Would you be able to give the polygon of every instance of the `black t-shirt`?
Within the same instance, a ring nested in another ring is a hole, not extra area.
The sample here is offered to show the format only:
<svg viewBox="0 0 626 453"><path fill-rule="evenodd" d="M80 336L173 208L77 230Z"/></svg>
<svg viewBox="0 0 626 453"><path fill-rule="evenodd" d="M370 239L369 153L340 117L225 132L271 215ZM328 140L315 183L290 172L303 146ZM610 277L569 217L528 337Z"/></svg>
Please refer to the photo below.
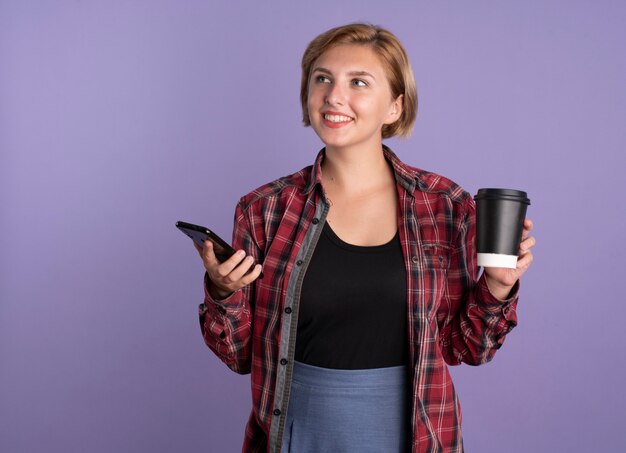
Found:
<svg viewBox="0 0 626 453"><path fill-rule="evenodd" d="M398 232L389 243L378 246L356 246L342 241L326 223L305 275L301 292L295 359L306 364L333 369L367 369L403 365L408 363L406 272Z"/></svg>

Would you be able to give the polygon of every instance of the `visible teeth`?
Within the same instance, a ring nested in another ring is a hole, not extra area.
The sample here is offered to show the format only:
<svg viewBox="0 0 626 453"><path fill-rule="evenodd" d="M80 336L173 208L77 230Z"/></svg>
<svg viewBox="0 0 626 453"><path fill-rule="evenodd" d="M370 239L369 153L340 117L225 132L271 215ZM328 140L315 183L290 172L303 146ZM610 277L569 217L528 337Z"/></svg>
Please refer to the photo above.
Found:
<svg viewBox="0 0 626 453"><path fill-rule="evenodd" d="M340 115L332 115L326 114L325 113L324 118L329 121L338 123L341 122L351 121L353 119L351 118L346 116Z"/></svg>

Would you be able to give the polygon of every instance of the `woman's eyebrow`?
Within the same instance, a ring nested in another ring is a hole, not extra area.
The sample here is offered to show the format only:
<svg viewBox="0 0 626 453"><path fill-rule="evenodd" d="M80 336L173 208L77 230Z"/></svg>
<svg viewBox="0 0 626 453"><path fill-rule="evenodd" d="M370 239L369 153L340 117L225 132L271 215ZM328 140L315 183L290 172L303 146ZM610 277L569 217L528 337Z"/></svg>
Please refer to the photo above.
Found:
<svg viewBox="0 0 626 453"><path fill-rule="evenodd" d="M330 75L332 75L331 71L325 68L321 67L315 67L312 72L321 72Z"/></svg>
<svg viewBox="0 0 626 453"><path fill-rule="evenodd" d="M348 73L348 75L353 76L357 76L362 77L364 76L369 77L375 80L377 79L370 73L366 71L352 71Z"/></svg>
<svg viewBox="0 0 626 453"><path fill-rule="evenodd" d="M373 79L373 81L377 79L370 73L366 71L358 70L360 71L354 70L356 71L352 71L348 72L348 75L354 77L354 76L361 77L369 77ZM315 67L312 72L318 72L330 75L332 75L332 73L329 69L322 67Z"/></svg>

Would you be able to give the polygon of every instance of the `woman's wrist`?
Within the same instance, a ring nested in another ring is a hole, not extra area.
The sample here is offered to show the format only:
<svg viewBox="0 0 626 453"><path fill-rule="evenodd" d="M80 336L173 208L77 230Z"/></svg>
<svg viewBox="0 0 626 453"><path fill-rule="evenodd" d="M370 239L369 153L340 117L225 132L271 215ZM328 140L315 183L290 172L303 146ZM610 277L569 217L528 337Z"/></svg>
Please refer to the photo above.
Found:
<svg viewBox="0 0 626 453"><path fill-rule="evenodd" d="M225 299L230 296L233 292L230 290L225 290L217 286L210 278L207 271L205 274L204 280L205 286L207 292L210 297L216 300L221 300Z"/></svg>
<svg viewBox="0 0 626 453"><path fill-rule="evenodd" d="M217 300L221 300L225 299L231 295L233 291L220 289L214 284L210 281L208 284L208 289L211 296L212 297Z"/></svg>
<svg viewBox="0 0 626 453"><path fill-rule="evenodd" d="M508 299L510 295L511 291L515 285L515 283L512 285L505 285L490 277L488 273L485 273L485 280L490 293L499 300L503 301Z"/></svg>

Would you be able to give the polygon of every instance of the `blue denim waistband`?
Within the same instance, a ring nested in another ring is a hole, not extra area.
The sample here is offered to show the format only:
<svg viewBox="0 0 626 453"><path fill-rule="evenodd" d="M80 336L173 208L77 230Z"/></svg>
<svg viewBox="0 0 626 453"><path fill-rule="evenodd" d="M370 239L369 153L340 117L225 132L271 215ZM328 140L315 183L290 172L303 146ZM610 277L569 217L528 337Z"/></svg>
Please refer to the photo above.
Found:
<svg viewBox="0 0 626 453"><path fill-rule="evenodd" d="M323 368L314 366L296 361L294 364L293 382L306 386L316 387L353 389L366 388L384 388L388 387L399 388L404 388L408 380L408 370L406 366L399 366L380 368L356 370L335 369Z"/></svg>

